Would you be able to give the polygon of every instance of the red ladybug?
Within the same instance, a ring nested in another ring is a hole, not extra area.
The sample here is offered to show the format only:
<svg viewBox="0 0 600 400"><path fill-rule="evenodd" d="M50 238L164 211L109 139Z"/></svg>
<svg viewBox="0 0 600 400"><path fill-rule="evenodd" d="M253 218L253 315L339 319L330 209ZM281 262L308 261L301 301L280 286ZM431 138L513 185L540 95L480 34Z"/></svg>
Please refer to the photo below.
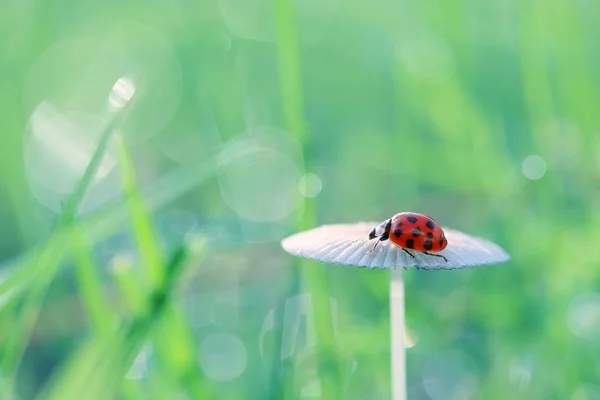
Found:
<svg viewBox="0 0 600 400"><path fill-rule="evenodd" d="M447 240L443 231L439 224L430 217L424 214L409 212L403 212L395 215L391 218L386 220L371 230L369 234L369 239L379 238L370 252L373 252L377 246L379 242L390 239L391 242L401 248L413 258L416 258L408 251L409 249L422 252L429 255L443 258L447 263L447 259L443 255L429 253L442 251L448 245Z"/></svg>

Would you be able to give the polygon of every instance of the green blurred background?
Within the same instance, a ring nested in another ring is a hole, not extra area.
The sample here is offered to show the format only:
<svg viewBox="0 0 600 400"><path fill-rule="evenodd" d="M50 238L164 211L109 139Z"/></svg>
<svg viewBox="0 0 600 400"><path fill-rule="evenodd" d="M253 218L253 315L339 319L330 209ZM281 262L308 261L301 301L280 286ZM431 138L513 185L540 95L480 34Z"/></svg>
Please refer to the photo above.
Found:
<svg viewBox="0 0 600 400"><path fill-rule="evenodd" d="M303 398L385 399L390 397L388 273L303 262L283 253L278 242L288 234L324 223L382 220L402 210L428 213L444 225L497 242L513 256L508 264L459 271L406 273L408 399L600 399L600 200L600 41L600 4L591 0L451 2L326 0L116 1L0 1L0 319L0 399L66 398L107 399L258 399ZM96 168L83 173L95 153Z"/></svg>

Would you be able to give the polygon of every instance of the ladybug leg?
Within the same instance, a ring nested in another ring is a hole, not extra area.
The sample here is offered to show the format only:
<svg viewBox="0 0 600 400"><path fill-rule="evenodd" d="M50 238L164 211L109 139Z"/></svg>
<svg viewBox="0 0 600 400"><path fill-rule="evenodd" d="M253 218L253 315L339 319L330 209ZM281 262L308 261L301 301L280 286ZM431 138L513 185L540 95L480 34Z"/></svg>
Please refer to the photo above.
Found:
<svg viewBox="0 0 600 400"><path fill-rule="evenodd" d="M377 240L375 244L368 252L369 253L370 253L374 252L379 242L379 240Z"/></svg>
<svg viewBox="0 0 600 400"><path fill-rule="evenodd" d="M378 239L372 249L367 252L369 253L373 253L375 250L377 246L381 240L382 239Z"/></svg>
<svg viewBox="0 0 600 400"><path fill-rule="evenodd" d="M415 257L414 255L410 253L407 249L403 248L401 249L406 252L408 255L414 259Z"/></svg>
<svg viewBox="0 0 600 400"><path fill-rule="evenodd" d="M389 235L385 234L379 237L379 238L372 249L368 252L370 253L374 252L376 248L379 243L379 242L384 241L389 239Z"/></svg>
<svg viewBox="0 0 600 400"><path fill-rule="evenodd" d="M448 262L447 258L444 256L440 254L434 254L426 252L422 252L425 254L432 256L443 258L445 262Z"/></svg>

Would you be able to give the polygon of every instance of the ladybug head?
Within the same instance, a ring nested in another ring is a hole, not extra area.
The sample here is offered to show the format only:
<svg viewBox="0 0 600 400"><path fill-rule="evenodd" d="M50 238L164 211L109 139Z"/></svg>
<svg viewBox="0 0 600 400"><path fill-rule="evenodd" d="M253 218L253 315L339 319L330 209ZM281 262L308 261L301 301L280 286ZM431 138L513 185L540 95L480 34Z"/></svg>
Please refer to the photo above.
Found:
<svg viewBox="0 0 600 400"><path fill-rule="evenodd" d="M389 231L391 224L391 219L390 219L383 221L383 222L372 229L369 234L369 238L370 240L384 235Z"/></svg>
<svg viewBox="0 0 600 400"><path fill-rule="evenodd" d="M376 228L374 228L370 231L369 235L369 239L371 240L375 238L376 236Z"/></svg>

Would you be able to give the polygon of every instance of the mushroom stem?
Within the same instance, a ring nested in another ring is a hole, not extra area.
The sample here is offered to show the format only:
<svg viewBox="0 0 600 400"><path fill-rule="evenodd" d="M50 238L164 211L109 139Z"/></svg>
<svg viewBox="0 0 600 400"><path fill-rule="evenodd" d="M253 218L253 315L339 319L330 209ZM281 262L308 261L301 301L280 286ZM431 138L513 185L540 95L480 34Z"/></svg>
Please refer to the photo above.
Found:
<svg viewBox="0 0 600 400"><path fill-rule="evenodd" d="M392 400L406 400L406 382L405 359L405 326L404 303L404 290L403 273L404 269L402 267L391 269L390 290L390 322L391 330L390 334L391 346L391 378Z"/></svg>

